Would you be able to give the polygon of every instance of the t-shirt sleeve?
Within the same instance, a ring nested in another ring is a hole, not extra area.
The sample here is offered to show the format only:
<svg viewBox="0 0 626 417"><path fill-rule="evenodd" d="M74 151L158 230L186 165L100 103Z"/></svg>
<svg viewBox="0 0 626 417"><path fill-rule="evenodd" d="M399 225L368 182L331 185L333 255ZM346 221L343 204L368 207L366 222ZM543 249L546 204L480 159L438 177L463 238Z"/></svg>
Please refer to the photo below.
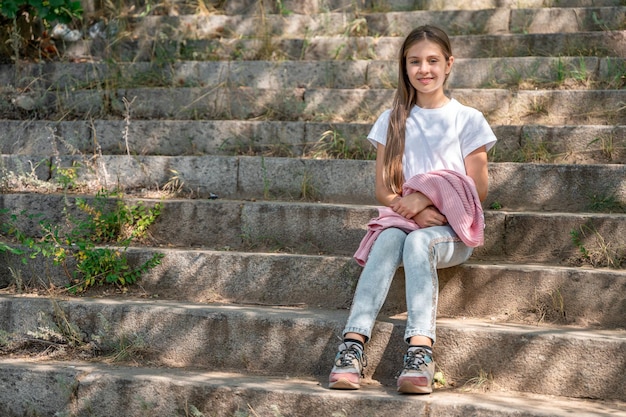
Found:
<svg viewBox="0 0 626 417"><path fill-rule="evenodd" d="M386 110L380 115L372 127L367 137L367 138L376 148L378 143L386 146L387 135L388 129L391 110Z"/></svg>
<svg viewBox="0 0 626 417"><path fill-rule="evenodd" d="M468 112L466 125L462 131L461 143L463 158L464 158L472 152L482 146L486 146L486 150L489 151L496 143L497 139L494 133L483 114L479 111L475 109L472 109Z"/></svg>

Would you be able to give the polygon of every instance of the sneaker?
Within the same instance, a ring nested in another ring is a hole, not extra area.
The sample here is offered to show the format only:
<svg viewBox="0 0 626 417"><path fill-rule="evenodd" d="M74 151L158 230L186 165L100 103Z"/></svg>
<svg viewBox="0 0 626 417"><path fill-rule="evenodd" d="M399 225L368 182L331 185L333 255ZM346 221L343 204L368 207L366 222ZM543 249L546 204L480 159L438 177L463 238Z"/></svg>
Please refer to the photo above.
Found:
<svg viewBox="0 0 626 417"><path fill-rule="evenodd" d="M435 370L435 366L430 352L423 348L419 347L417 348L412 348L404 355L404 367L397 381L397 389L400 393L423 394L428 394L432 392L432 384Z"/></svg>
<svg viewBox="0 0 626 417"><path fill-rule="evenodd" d="M359 389L361 379L363 376L363 370L367 365L366 357L364 353L358 345L353 343L342 343L339 347L339 351L335 358L335 362L329 377L329 388L334 389Z"/></svg>

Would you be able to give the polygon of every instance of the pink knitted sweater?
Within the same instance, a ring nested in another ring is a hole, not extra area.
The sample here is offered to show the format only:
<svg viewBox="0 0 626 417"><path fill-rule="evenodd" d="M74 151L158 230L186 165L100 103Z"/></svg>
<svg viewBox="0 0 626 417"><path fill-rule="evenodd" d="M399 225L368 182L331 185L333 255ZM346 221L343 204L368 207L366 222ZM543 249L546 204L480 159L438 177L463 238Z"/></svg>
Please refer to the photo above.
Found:
<svg viewBox="0 0 626 417"><path fill-rule="evenodd" d="M427 196L442 214L446 216L448 223L453 229L461 240L469 247L481 246L484 241L484 215L474 182L470 177L452 170L439 170L413 176L403 186L403 195L420 192ZM387 228L392 227L399 228L407 233L421 228L413 220L407 219L396 213L389 207L380 207L379 216L370 220L367 232L354 256L359 265L364 266L368 258L370 249L378 235Z"/></svg>

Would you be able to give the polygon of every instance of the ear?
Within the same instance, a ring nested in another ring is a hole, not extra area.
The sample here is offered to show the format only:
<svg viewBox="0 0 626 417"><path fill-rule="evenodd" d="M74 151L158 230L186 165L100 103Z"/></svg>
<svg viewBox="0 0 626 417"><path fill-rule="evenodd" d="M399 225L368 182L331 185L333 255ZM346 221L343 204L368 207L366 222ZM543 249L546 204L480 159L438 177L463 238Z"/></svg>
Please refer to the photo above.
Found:
<svg viewBox="0 0 626 417"><path fill-rule="evenodd" d="M454 62L454 57L452 56L450 56L447 61L446 66L445 74L448 75L450 74L452 66Z"/></svg>

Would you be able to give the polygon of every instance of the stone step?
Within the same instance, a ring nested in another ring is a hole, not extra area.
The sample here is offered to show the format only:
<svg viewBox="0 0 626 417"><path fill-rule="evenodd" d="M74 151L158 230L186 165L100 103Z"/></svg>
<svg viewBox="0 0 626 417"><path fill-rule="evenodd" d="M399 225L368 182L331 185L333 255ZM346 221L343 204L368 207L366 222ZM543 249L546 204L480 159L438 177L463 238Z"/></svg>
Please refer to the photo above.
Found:
<svg viewBox="0 0 626 417"><path fill-rule="evenodd" d="M239 250L285 251L306 254L326 254L352 256L364 236L367 222L378 214L375 207L312 203L296 203L229 200L162 200L161 214L151 228L152 246ZM489 211L485 211L485 245L474 250L475 259L489 261L575 265L590 261L595 265L622 267L623 249L626 245L625 214L594 214ZM27 214L41 216L34 219L18 216L18 225L28 236L41 235L40 221L49 221L55 224L63 224L65 203L62 195L3 194L0 207L16 215L24 210ZM159 200L144 201L147 207ZM73 206L69 206L69 212L78 210ZM221 219L217 223L206 219ZM587 257L581 252L584 247Z"/></svg>
<svg viewBox="0 0 626 417"><path fill-rule="evenodd" d="M110 46L105 43L86 40L67 45L62 49L64 56L71 60L83 60L145 61L170 62L174 60L198 60L202 61L235 60L395 60L403 40L403 36L368 36L354 37L318 36L310 39L208 39L177 41L173 40L163 40L119 41ZM579 32L574 33L473 35L451 36L453 54L459 58L480 58L546 56L601 56L622 57L626 55L626 30Z"/></svg>
<svg viewBox="0 0 626 417"><path fill-rule="evenodd" d="M301 308L193 304L186 302L120 299L75 298L66 300L31 297L0 296L1 326L5 333L24 335L59 331L58 321L67 323L86 340L99 342L102 349L122 338L128 342L143 346L141 363L170 367L212 371L232 371L263 375L322 378L327 377L347 312ZM510 325L466 319L461 320L439 319L435 359L448 380L459 385L481 374L489 375L489 383L500 389L550 395L622 401L626 382L623 377L626 360L626 332L614 330L595 330L571 327ZM367 351L369 365L365 376L392 387L406 347L402 337L405 322L399 318L377 322Z"/></svg>
<svg viewBox="0 0 626 417"><path fill-rule="evenodd" d="M205 9L200 8L196 2L190 1L182 1L170 4L166 3L148 8L144 1L127 0L119 4L124 5L134 14L145 13L166 14L173 15L203 13L210 14L214 13L232 15L253 15L259 13L260 4L267 13L280 14L286 18L294 14L322 14L337 11L356 12L360 13L423 10L439 11L446 10L474 10L500 8L514 9L529 8L545 8L547 3L543 0L527 0L523 1L505 0L474 0L470 2L463 0L455 0L443 2L436 0L426 0L417 2L413 0L391 0L383 2L376 0L361 0L357 2L350 0L285 0L278 2L264 2L257 0L242 0L210 1L204 2ZM619 0L560 0L551 6L560 8L589 7L600 7L623 6L623 2Z"/></svg>
<svg viewBox="0 0 626 417"><path fill-rule="evenodd" d="M212 193L223 199L245 199L303 201L319 201L328 203L377 205L374 195L375 161L254 157L192 156L163 157L155 156L98 156L92 160L89 155L54 157L0 155L0 165L6 170L30 179L47 181L51 178L61 180L58 168L71 169L76 176L73 184L80 189L97 190L114 186L139 196L176 197L163 190L176 183L180 188L179 196L188 196L192 198L207 198ZM609 164L597 165L490 163L489 168L490 191L484 205L509 211L590 212L624 212L618 206L626 201L626 186L623 180L626 168L623 164ZM342 181L334 181L341 176Z"/></svg>
<svg viewBox="0 0 626 417"><path fill-rule="evenodd" d="M164 36L174 40L229 38L261 38L269 36L286 39L313 38L319 36L359 37L364 36L404 36L420 24L433 23L445 30L449 36L458 36L492 34L566 33L623 30L626 6L586 7L519 9L512 9L504 7L476 10L401 11L397 12L332 12L309 14L263 14L258 10L252 15L197 14L172 16L150 16L130 18L124 21L125 35L130 39L157 39ZM120 24L114 21L110 25Z"/></svg>
<svg viewBox="0 0 626 417"><path fill-rule="evenodd" d="M99 120L88 121L0 120L0 154L25 155L36 161L41 157L56 155L122 155L127 154L176 156L191 155L254 155L325 158L353 156L353 159L375 158L374 148L365 139L371 127L371 123L343 123L216 120L198 121L156 120L133 120L128 124L122 120ZM498 125L492 127L499 141L488 156L492 162L605 163L626 163L626 125L554 126L528 125Z"/></svg>
<svg viewBox="0 0 626 417"><path fill-rule="evenodd" d="M351 392L327 390L323 381L285 376L267 377L238 373L132 367L83 362L49 363L5 359L0 361L0 381L9 381L0 392L0 411L4 417L20 417L29 413L40 415L67 414L95 417L108 417L120 415L120 409L127 416L145 415L147 409L154 416L188 415L226 417L238 415L276 416L341 415L349 415L388 417L442 416L511 417L522 414L528 417L564 417L574 414L578 417L618 416L626 413L626 405L621 402L582 400L516 393L442 390L431 396L399 396L393 389L374 385L367 385L359 391ZM135 395L117 395L121 392Z"/></svg>
<svg viewBox="0 0 626 417"><path fill-rule="evenodd" d="M132 265L142 265L157 251L164 255L161 264L143 275L137 286L127 288L127 294L147 298L172 299L202 303L226 302L232 304L345 309L349 308L361 269L351 257L273 253L168 249L162 248L129 248L127 255ZM461 266L439 270L438 317L474 318L513 323L574 325L586 327L625 328L626 301L626 271L595 268L565 267L531 264L482 263L471 260ZM70 282L62 266L54 266L38 257L24 265L19 257L5 254L0 269L0 289L16 285L15 274L33 279L22 283L24 287L38 287L34 277L45 277L45 282L63 289ZM384 317L406 313L404 275L401 267L395 277L381 313ZM98 295L102 289L97 289L94 296Z"/></svg>
<svg viewBox="0 0 626 417"><path fill-rule="evenodd" d="M110 91L87 90L60 92L9 93L0 98L0 108L5 118L20 119L27 103L28 111L39 119L54 119L62 116L67 119L81 119L128 116L133 119L244 120L323 121L331 123L360 122L373 122L382 111L391 107L394 91L387 89L308 89L304 88L284 89L261 89L246 87L233 88L213 86L209 87L153 88L133 88ZM483 112L490 123L496 125L540 124L545 125L626 125L626 89L604 90L521 90L516 92L504 89L454 89L449 91L450 96Z"/></svg>
<svg viewBox="0 0 626 417"><path fill-rule="evenodd" d="M111 64L107 63L55 63L23 65L17 72L13 66L0 66L0 81L7 86L27 86L30 91L40 90L67 91L99 89L104 85L122 88L154 87L156 83L161 87L201 86L244 87L259 89L304 88L317 89L321 88L354 89L364 88L381 89L395 89L397 85L397 63L393 61L361 60L351 61L180 61L166 67L161 64L148 62ZM460 58L454 61L454 69L447 84L451 89L508 87L516 89L604 89L619 88L623 82L620 78L626 68L623 58L609 57L515 57L511 58Z"/></svg>

